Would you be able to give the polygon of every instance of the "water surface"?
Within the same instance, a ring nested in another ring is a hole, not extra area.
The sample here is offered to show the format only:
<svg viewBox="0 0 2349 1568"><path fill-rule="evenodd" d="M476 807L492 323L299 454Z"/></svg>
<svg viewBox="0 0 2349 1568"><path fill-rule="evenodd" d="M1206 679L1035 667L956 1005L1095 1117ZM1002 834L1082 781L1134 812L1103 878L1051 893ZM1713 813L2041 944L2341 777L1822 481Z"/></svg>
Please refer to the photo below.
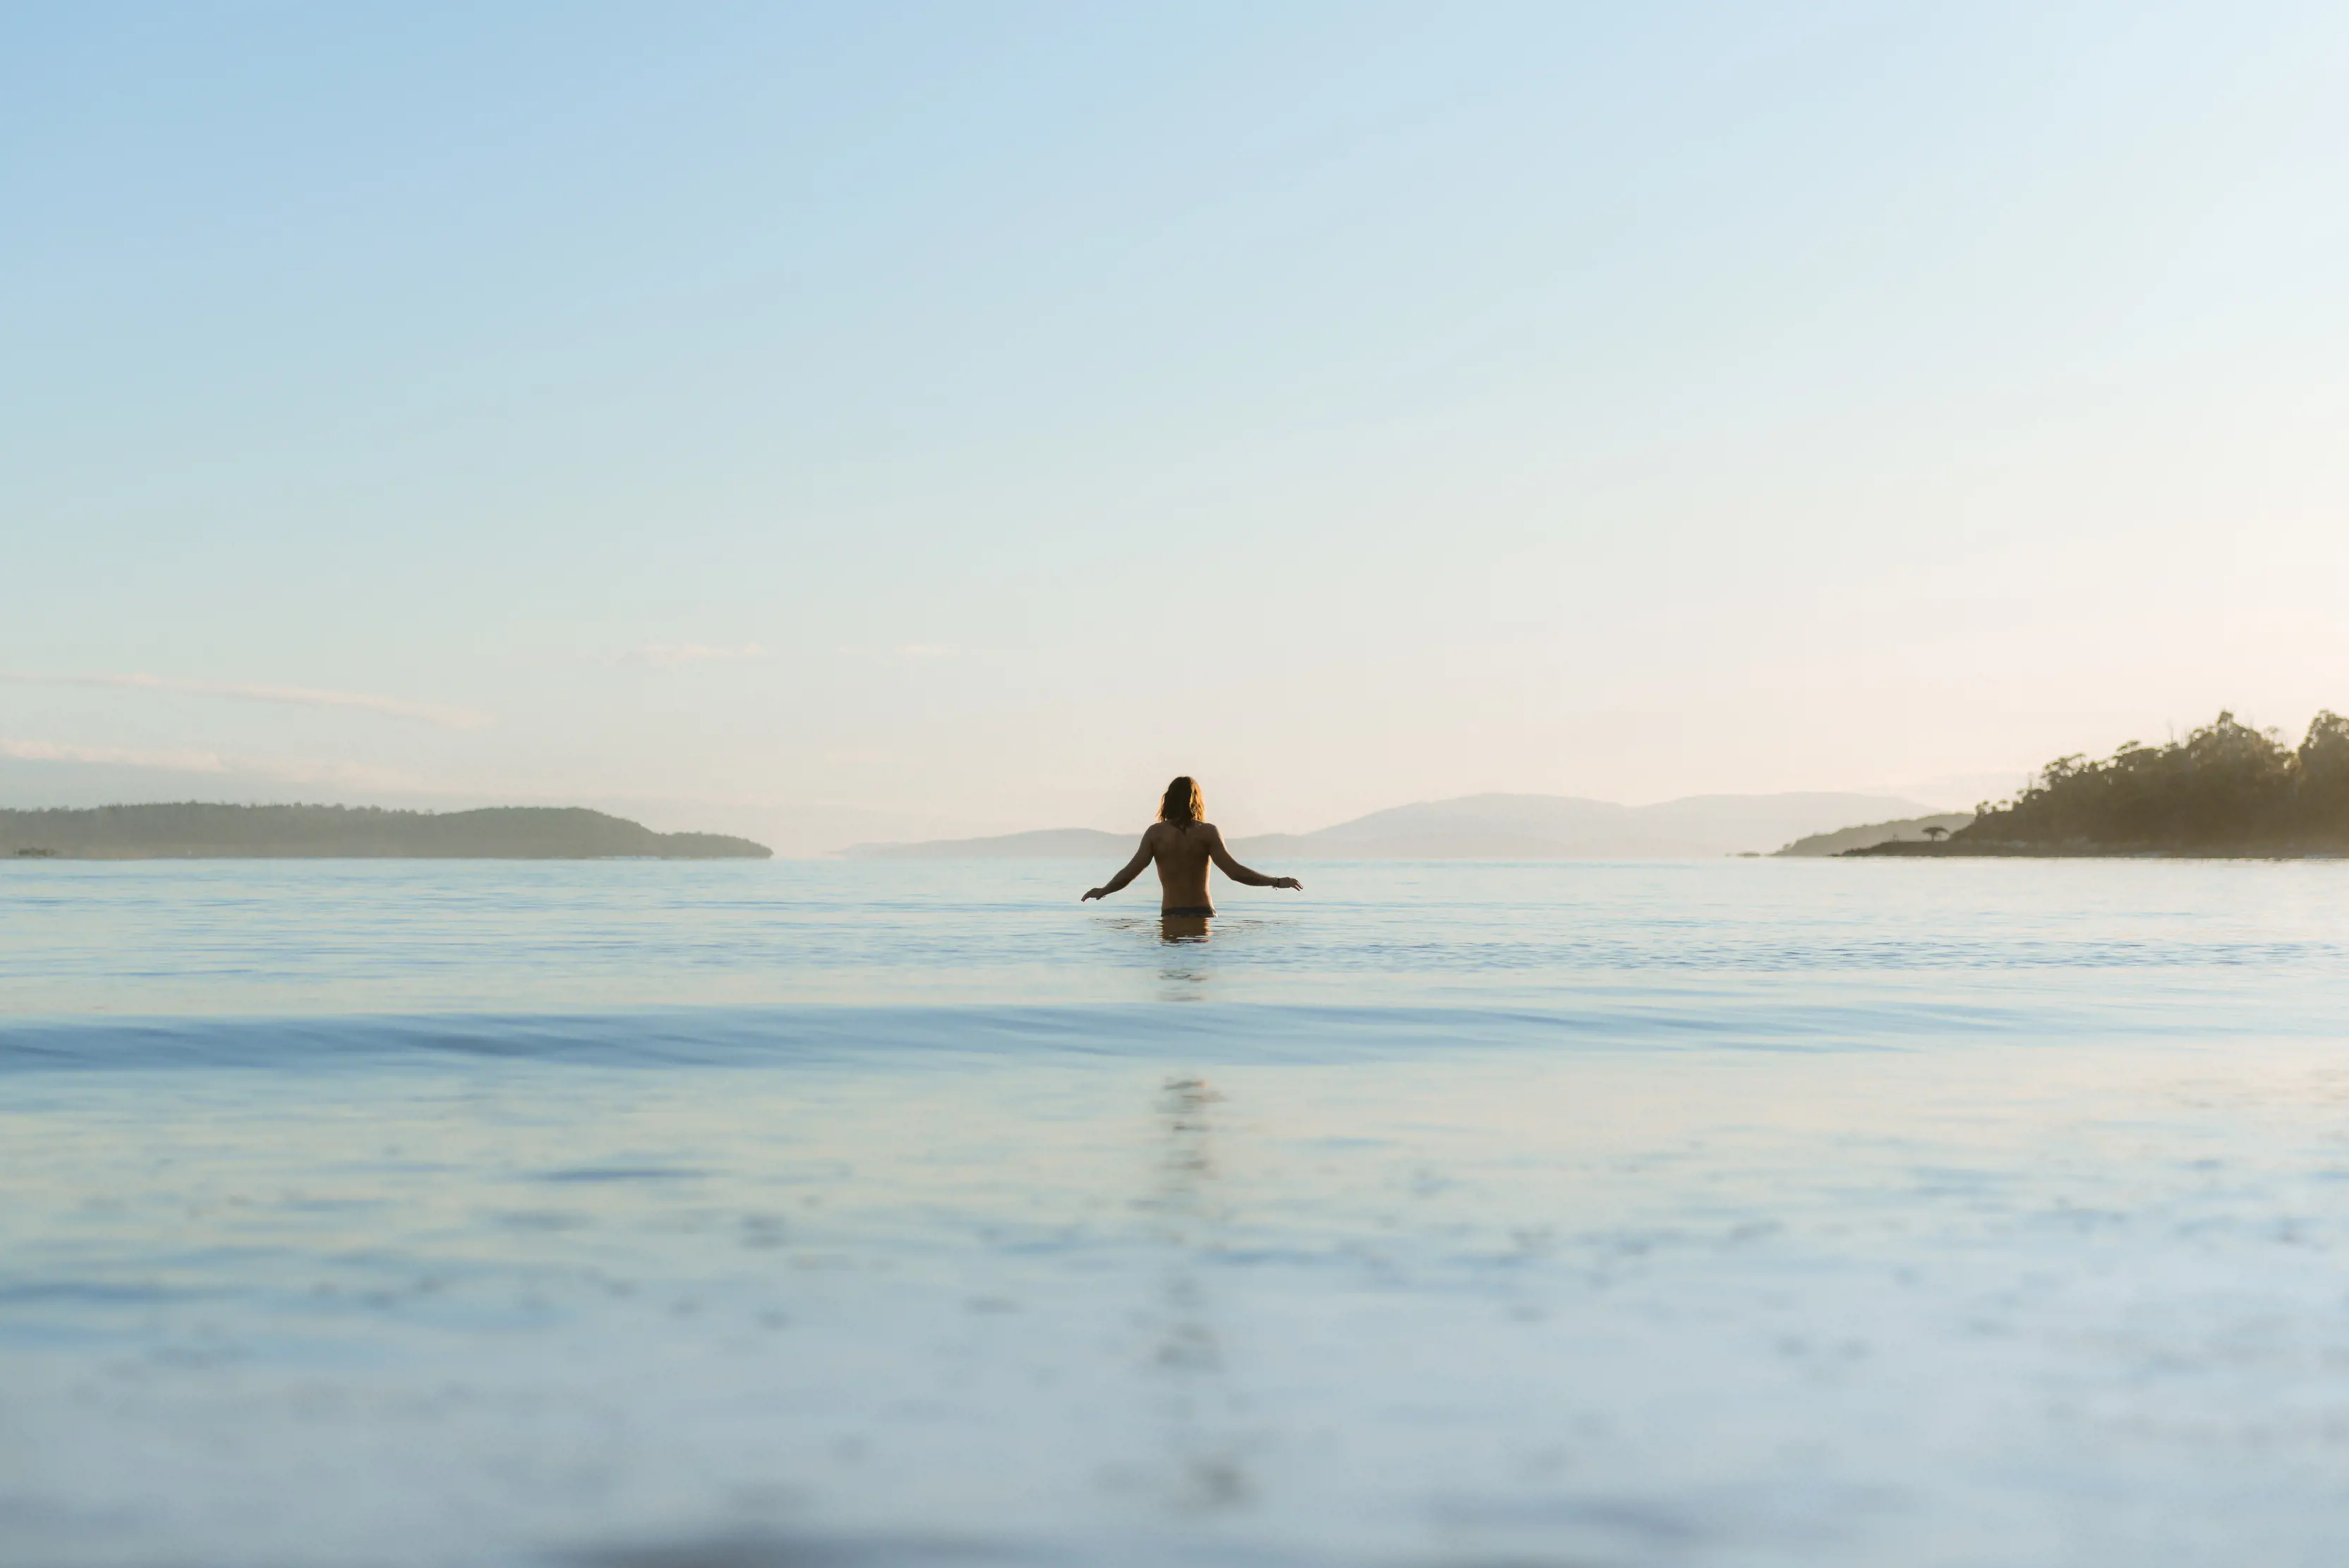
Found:
<svg viewBox="0 0 2349 1568"><path fill-rule="evenodd" d="M231 863L0 865L0 1563L37 1564L1176 1563L2330 1563L2349 1510L2348 866L1725 862L1713 865L1315 866L1303 898L1231 888L1209 938L1169 940L1145 902L1076 907L1088 867L1030 865Z"/></svg>

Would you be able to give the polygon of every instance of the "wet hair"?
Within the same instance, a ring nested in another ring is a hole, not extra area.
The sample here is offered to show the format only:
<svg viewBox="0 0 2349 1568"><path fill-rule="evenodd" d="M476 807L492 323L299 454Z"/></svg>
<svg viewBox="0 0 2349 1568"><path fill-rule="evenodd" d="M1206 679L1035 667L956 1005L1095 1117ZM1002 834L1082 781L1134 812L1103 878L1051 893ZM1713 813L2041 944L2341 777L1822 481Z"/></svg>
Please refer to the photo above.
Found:
<svg viewBox="0 0 2349 1568"><path fill-rule="evenodd" d="M1186 775L1174 778L1164 790L1157 820L1179 824L1195 823L1202 819L1204 807L1202 792L1193 778Z"/></svg>

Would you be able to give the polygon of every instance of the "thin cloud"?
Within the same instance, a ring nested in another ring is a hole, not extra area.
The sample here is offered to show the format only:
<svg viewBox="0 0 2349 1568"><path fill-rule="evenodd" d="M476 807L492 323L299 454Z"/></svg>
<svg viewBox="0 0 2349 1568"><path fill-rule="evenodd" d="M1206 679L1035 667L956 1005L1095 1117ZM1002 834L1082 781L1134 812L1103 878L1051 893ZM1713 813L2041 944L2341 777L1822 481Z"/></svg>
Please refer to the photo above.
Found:
<svg viewBox="0 0 2349 1568"><path fill-rule="evenodd" d="M349 709L456 730L481 730L494 723L493 715L481 711L368 694L306 688L202 681L137 673L119 675L42 675L2 673L0 679L17 684L134 689L237 699L316 708Z"/></svg>
<svg viewBox="0 0 2349 1568"><path fill-rule="evenodd" d="M216 774L229 771L227 764L218 753L191 750L148 751L109 747L91 747L62 742L0 737L0 756L19 761L99 763L149 769Z"/></svg>
<svg viewBox="0 0 2349 1568"><path fill-rule="evenodd" d="M840 656L887 663L914 664L955 658L959 651L951 646L929 643L907 642L882 649L841 645L835 650Z"/></svg>
<svg viewBox="0 0 2349 1568"><path fill-rule="evenodd" d="M751 643L734 648L699 644L644 644L627 650L619 656L619 661L626 664L667 667L707 661L752 659L764 657L767 650L758 644Z"/></svg>
<svg viewBox="0 0 2349 1568"><path fill-rule="evenodd" d="M196 749L145 750L0 736L0 758L26 762L101 764L159 772L192 773L266 780L285 784L339 786L357 790L437 793L422 780L395 771L342 760L277 756L239 756Z"/></svg>

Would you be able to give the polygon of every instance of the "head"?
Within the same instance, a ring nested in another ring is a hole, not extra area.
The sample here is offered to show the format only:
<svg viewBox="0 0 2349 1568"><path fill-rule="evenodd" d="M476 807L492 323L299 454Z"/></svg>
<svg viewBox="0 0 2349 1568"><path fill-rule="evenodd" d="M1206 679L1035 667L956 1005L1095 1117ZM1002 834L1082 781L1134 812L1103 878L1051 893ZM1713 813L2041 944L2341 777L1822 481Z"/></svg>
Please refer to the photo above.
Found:
<svg viewBox="0 0 2349 1568"><path fill-rule="evenodd" d="M1166 787L1158 815L1159 821L1181 824L1197 822L1203 819L1204 806L1202 792L1195 780L1188 776L1177 776Z"/></svg>

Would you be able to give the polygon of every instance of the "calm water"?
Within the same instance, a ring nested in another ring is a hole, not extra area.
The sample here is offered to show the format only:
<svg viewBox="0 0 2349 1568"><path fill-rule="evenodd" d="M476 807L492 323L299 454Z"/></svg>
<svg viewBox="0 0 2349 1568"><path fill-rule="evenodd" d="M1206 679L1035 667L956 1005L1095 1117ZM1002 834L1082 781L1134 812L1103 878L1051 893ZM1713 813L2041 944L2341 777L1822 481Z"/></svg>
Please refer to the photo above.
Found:
<svg viewBox="0 0 2349 1568"><path fill-rule="evenodd" d="M0 1564L569 1564L639 1568L927 1563L2333 1564L2349 1506L2349 864L1713 864L1307 867L1304 897L1233 889L1209 939L1168 940L1144 901L1077 907L1091 866L0 863Z"/></svg>

